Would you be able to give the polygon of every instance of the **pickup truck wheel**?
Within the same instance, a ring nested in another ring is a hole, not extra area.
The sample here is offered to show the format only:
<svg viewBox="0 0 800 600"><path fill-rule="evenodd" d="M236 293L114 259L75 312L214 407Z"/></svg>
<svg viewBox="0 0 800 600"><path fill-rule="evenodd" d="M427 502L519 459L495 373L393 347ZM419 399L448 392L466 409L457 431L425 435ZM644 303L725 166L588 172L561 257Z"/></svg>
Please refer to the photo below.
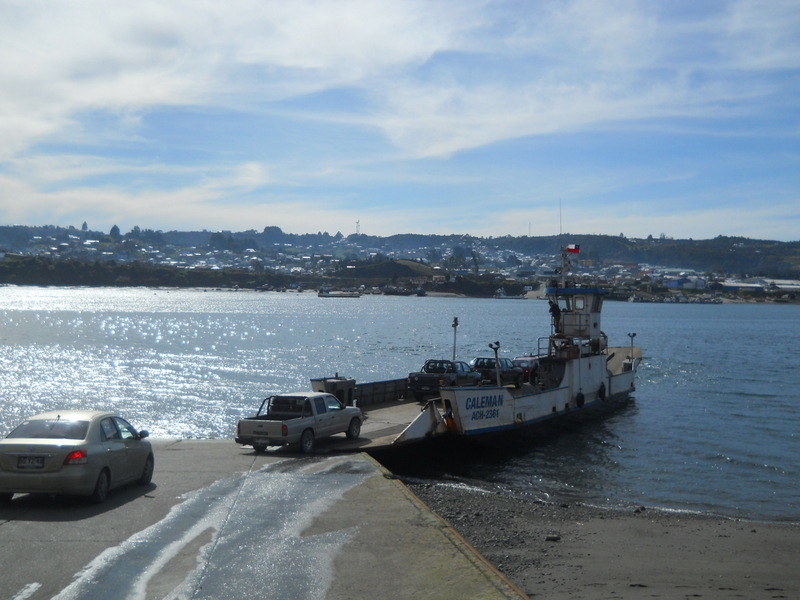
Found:
<svg viewBox="0 0 800 600"><path fill-rule="evenodd" d="M515 388L519 389L522 387L523 381L523 377L524 376L520 375L516 377L515 382Z"/></svg>
<svg viewBox="0 0 800 600"><path fill-rule="evenodd" d="M310 453L314 450L315 442L315 438L313 430L308 429L303 432L301 436L300 447L302 452L306 454Z"/></svg>
<svg viewBox="0 0 800 600"><path fill-rule="evenodd" d="M357 418L353 418L350 423L348 428L346 432L346 437L349 439L356 439L360 436L361 426L361 421Z"/></svg>
<svg viewBox="0 0 800 600"><path fill-rule="evenodd" d="M266 451L267 447L266 445L262 444L254 443L253 446L255 452L257 453L261 453Z"/></svg>

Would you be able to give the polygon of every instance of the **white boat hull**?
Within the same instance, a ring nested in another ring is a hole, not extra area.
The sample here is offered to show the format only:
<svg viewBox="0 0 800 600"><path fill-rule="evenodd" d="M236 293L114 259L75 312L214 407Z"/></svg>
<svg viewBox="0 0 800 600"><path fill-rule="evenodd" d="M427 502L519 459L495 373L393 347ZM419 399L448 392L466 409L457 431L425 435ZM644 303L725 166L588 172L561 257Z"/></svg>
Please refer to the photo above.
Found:
<svg viewBox="0 0 800 600"><path fill-rule="evenodd" d="M599 408L609 408L615 401L628 396L633 389L633 372L607 377L606 390L611 390L603 395L599 392L599 383L595 391L583 393L582 398L567 386L541 391L530 385L525 385L520 391L505 387L493 387L450 389L442 390L442 401L444 406L452 409L454 429L452 433L467 436L494 434L536 425L549 421L573 418L584 412L593 412Z"/></svg>
<svg viewBox="0 0 800 600"><path fill-rule="evenodd" d="M611 409L635 390L634 376L641 357L639 348L609 348L607 352L543 363L536 384L524 384L519 390L508 386L480 386L442 389L440 398L430 402L415 421L395 440L396 445L448 435L471 437L492 436L539 425L584 417Z"/></svg>

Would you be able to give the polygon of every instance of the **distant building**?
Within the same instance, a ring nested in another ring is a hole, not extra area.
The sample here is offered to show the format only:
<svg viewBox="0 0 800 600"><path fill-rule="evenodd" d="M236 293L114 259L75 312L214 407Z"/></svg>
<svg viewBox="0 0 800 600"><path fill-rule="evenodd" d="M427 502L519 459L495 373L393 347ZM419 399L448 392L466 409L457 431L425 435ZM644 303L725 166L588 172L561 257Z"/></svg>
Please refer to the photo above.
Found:
<svg viewBox="0 0 800 600"><path fill-rule="evenodd" d="M734 280L725 280L719 284L722 290L727 291L747 291L760 293L764 291L764 285L757 283L750 283Z"/></svg>
<svg viewBox="0 0 800 600"><path fill-rule="evenodd" d="M696 290L706 289L707 285L707 281L701 277L691 276L685 276L673 279L665 279L663 283L664 286L669 289Z"/></svg>

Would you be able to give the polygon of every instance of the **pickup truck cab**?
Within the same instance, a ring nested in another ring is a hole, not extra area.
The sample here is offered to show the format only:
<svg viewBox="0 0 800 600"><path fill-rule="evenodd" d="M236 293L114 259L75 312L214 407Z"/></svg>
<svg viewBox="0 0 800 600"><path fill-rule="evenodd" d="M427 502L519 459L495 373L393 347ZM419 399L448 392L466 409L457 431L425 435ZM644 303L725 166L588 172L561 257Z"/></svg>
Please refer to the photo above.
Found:
<svg viewBox="0 0 800 600"><path fill-rule="evenodd" d="M297 392L271 396L263 400L256 415L240 420L237 427L236 443L243 445L251 445L257 451L263 451L269 446L280 446L298 444L302 452L309 453L313 451L317 440L344 432L350 440L359 437L364 418L360 408L353 406L346 406L337 398L331 394L319 392Z"/></svg>
<svg viewBox="0 0 800 600"><path fill-rule="evenodd" d="M470 367L467 362L435 359L425 361L421 371L409 373L408 378L408 389L418 401L422 401L426 394L438 394L440 388L445 387L478 386L481 381L481 375Z"/></svg>

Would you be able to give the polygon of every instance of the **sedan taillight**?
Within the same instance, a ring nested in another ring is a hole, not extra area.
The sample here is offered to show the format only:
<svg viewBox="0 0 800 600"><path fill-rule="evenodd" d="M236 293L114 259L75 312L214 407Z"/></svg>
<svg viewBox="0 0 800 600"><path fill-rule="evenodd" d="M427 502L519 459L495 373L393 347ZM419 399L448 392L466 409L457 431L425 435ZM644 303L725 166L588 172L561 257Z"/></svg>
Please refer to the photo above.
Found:
<svg viewBox="0 0 800 600"><path fill-rule="evenodd" d="M67 455L64 461L64 465L87 464L87 453L84 449L74 451Z"/></svg>

